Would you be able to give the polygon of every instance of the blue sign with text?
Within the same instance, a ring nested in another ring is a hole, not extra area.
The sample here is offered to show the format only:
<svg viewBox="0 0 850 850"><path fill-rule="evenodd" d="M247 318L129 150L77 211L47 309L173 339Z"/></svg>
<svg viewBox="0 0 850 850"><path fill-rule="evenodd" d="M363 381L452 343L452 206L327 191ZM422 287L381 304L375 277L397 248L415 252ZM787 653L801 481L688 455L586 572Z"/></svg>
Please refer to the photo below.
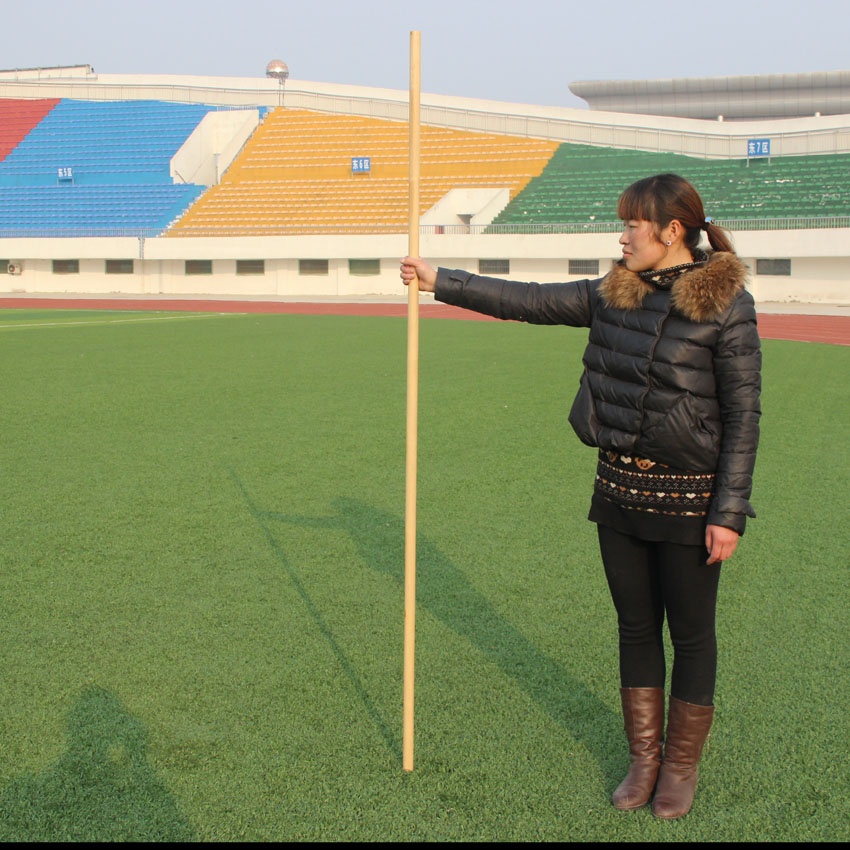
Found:
<svg viewBox="0 0 850 850"><path fill-rule="evenodd" d="M770 156L770 138L766 139L752 139L748 140L747 157L765 156Z"/></svg>
<svg viewBox="0 0 850 850"><path fill-rule="evenodd" d="M371 157L351 157L351 169L352 173L369 173L371 170Z"/></svg>
<svg viewBox="0 0 850 850"><path fill-rule="evenodd" d="M57 169L58 173L58 180L64 182L69 181L73 181L73 167L60 167Z"/></svg>

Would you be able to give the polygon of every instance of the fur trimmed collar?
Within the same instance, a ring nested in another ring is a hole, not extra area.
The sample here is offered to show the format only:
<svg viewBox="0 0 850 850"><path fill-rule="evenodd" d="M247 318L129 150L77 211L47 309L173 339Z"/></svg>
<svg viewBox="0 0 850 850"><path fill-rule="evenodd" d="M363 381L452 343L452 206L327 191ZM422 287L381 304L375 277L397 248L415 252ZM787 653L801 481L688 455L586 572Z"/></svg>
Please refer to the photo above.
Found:
<svg viewBox="0 0 850 850"><path fill-rule="evenodd" d="M704 266L682 273L672 286L671 293L673 306L679 313L696 322L705 322L716 318L728 308L745 285L748 274L747 266L734 254L729 252L712 252ZM605 277L599 287L599 292L606 305L623 310L631 310L640 308L646 296L655 290L654 286L626 268L620 260Z"/></svg>

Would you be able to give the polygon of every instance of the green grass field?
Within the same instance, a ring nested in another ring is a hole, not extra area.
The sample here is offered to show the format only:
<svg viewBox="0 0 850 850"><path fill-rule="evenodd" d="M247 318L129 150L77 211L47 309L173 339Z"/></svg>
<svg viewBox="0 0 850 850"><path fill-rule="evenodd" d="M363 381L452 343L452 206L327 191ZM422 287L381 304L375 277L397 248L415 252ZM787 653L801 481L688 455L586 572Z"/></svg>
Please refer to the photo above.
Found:
<svg viewBox="0 0 850 850"><path fill-rule="evenodd" d="M510 324L426 320L421 329L415 771L401 768L401 695L406 323L403 319L249 315L0 311L2 505L0 516L0 840L325 840L847 841L850 821L848 635L848 441L850 348L766 340L762 434L753 500L758 514L722 576L718 614L720 657L716 721L692 813L679 822L657 822L648 810L620 814L608 802L628 762L619 706L615 617L599 561L594 526L585 520L595 466L594 452L578 443L567 422L586 331Z"/></svg>

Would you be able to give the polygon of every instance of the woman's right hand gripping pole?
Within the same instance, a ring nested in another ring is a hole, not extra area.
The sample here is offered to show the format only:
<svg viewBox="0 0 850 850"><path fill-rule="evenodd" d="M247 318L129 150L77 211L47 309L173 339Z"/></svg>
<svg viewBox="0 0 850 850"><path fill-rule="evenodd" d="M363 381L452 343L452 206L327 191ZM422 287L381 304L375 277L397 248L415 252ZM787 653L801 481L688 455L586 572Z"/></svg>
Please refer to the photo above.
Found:
<svg viewBox="0 0 850 850"><path fill-rule="evenodd" d="M407 256L401 262L401 271L400 276L405 285L409 285L416 278L418 278L420 291L430 292L434 292L437 273L429 264L420 258L412 257Z"/></svg>

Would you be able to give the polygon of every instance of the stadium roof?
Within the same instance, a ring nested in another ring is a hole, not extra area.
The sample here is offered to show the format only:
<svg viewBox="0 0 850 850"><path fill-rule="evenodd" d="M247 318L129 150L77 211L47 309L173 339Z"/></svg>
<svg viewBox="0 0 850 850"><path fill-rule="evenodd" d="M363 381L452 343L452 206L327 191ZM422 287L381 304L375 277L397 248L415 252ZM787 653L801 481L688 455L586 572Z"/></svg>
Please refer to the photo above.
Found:
<svg viewBox="0 0 850 850"><path fill-rule="evenodd" d="M850 70L763 75L639 80L580 81L568 84L572 93L586 100L592 110L717 120L720 115L725 120L743 120L845 114L850 113Z"/></svg>

